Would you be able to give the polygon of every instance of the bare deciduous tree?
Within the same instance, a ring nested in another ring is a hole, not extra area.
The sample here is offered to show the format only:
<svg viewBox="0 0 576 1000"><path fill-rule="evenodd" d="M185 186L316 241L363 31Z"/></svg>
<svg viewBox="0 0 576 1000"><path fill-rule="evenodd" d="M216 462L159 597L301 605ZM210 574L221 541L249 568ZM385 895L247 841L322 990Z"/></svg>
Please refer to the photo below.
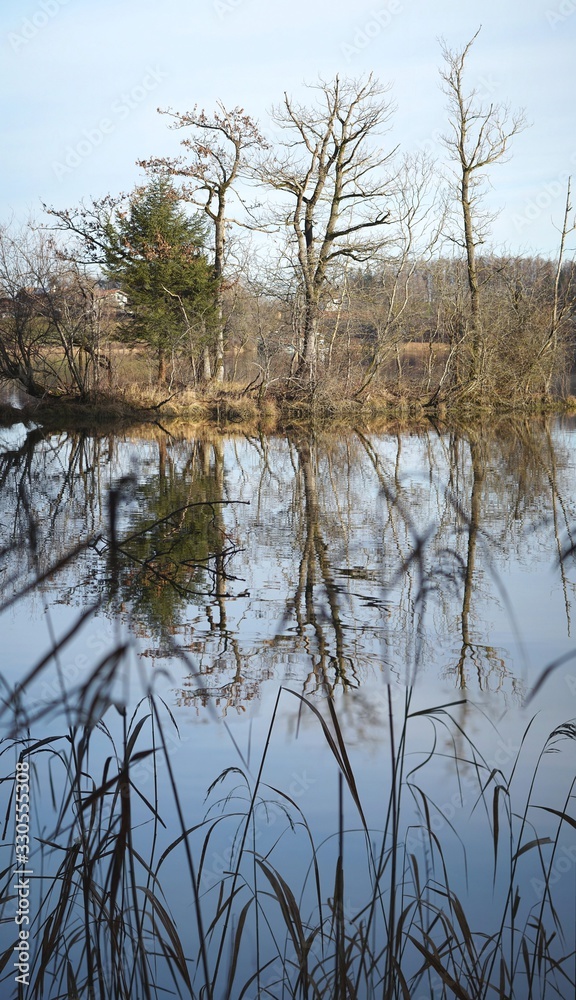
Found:
<svg viewBox="0 0 576 1000"><path fill-rule="evenodd" d="M466 61L472 46L479 33L480 28L462 50L453 51L442 41L442 52L446 65L441 71L444 92L448 98L449 130L443 138L443 143L455 165L457 198L462 219L462 235L455 240L465 251L470 299L470 381L475 384L482 375L483 353L480 310L481 301L477 259L477 248L487 240L490 218L481 208L484 189L486 168L495 163L506 161L511 138L525 128L527 123L523 112L511 112L509 105L483 101L477 89L466 90L464 79Z"/></svg>
<svg viewBox="0 0 576 1000"><path fill-rule="evenodd" d="M556 367L556 359L561 334L567 325L573 306L570 295L573 276L573 269L569 267L568 276L565 289L561 289L561 283L567 239L570 233L576 231L576 217L570 218L572 210L571 197L571 177L567 183L567 188L565 205L558 257L556 264L552 308L548 335L538 357L549 356L549 362L546 383L546 391L549 392Z"/></svg>
<svg viewBox="0 0 576 1000"><path fill-rule="evenodd" d="M214 274L217 284L219 324L217 328L214 369L214 380L221 383L224 377L224 334L222 288L225 259L226 230L232 220L228 216L228 201L235 184L247 167L249 160L255 151L266 148L267 144L256 123L239 106L229 111L219 102L217 112L210 116L195 107L191 112L179 113L168 109L159 113L170 115L173 120L172 129L192 129L192 134L181 141L187 154L177 158L153 158L139 163L146 169L156 173L166 173L188 180L182 188L186 199L203 210L212 223L214 232ZM210 378L211 374L209 356L205 356L205 377Z"/></svg>
<svg viewBox="0 0 576 1000"><path fill-rule="evenodd" d="M286 93L282 105L273 110L274 121L287 135L284 155L271 157L260 166L259 176L269 188L288 196L290 207L285 206L280 218L289 231L294 249L294 266L299 276L304 299L301 341L297 346L297 374L315 383L319 349L319 318L323 294L330 275L346 260L366 263L386 241L386 228L391 221L388 201L393 182L390 173L394 150L385 152L376 144L383 127L389 122L393 108L387 96L388 90L371 75L363 81L336 78L316 85L318 100L310 107L296 103Z"/></svg>

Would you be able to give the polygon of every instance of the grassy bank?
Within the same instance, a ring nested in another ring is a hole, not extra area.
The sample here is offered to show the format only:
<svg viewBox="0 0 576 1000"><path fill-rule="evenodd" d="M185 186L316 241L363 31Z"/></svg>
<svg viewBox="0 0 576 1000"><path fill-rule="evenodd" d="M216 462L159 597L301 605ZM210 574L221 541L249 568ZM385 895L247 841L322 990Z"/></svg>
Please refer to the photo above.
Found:
<svg viewBox="0 0 576 1000"><path fill-rule="evenodd" d="M576 397L531 397L520 400L459 398L430 402L429 397L381 395L373 395L361 401L331 393L318 391L311 396L300 393L281 393L255 394L238 385L195 391L186 390L172 391L164 387L147 388L134 384L109 392L94 393L84 398L60 396L37 400L21 395L17 406L9 402L0 403L0 424L7 426L21 421L37 423L49 429L72 427L86 429L108 425L126 425L178 420L200 425L231 426L252 426L270 432L300 423L319 422L337 426L368 425L394 419L409 423L432 420L476 420L489 415L520 414L576 413Z"/></svg>

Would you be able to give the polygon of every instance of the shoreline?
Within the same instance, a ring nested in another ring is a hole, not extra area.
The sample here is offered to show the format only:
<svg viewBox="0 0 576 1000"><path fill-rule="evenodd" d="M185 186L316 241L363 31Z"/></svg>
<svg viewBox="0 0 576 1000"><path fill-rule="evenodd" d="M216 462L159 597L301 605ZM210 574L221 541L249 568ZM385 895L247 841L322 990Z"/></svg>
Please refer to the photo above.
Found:
<svg viewBox="0 0 576 1000"><path fill-rule="evenodd" d="M210 426L217 429L250 426L267 433L297 425L345 427L391 421L409 424L464 421L474 424L480 419L508 416L523 417L576 414L576 397L541 397L524 400L462 400L451 403L445 400L432 404L424 397L394 399L384 395L360 402L351 398L314 398L265 395L255 399L236 389L222 390L203 393L184 391L170 394L161 399L157 390L147 394L140 392L138 401L128 392L100 393L88 399L65 397L36 400L29 397L25 402L0 402L0 426L9 427L19 423L35 423L47 429L98 429L104 426L128 426L175 421Z"/></svg>

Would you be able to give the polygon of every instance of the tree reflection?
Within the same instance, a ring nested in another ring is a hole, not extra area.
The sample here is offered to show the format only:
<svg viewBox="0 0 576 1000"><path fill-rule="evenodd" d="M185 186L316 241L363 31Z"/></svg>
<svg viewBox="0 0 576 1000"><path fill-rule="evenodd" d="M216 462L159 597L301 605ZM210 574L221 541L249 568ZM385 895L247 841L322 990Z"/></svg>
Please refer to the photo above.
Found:
<svg viewBox="0 0 576 1000"><path fill-rule="evenodd" d="M489 675L495 672L498 676L497 686L501 687L504 677L508 674L504 658L491 646L474 640L471 616L473 612L474 580L478 542L481 531L483 492L486 479L487 466L486 443L481 436L470 435L469 440L470 458L472 470L472 482L470 496L470 513L466 519L467 543L463 572L462 605L460 617L461 647L457 663L446 671L448 675L453 674L458 687L463 690L468 686L467 675L467 666L470 662L475 669L479 689L483 690L487 686Z"/></svg>
<svg viewBox="0 0 576 1000"><path fill-rule="evenodd" d="M382 540L384 555L382 580L389 603L397 608L390 623L389 644L400 643L398 662L414 666L407 680L411 684L422 665L437 663L458 688L500 689L506 686L511 693L519 694L519 678L507 651L486 640L491 627L486 617L488 609L504 605L510 612L509 598L499 576L499 563L511 560L529 564L535 547L545 546L551 564L553 557L547 525L551 511L558 553L561 533L568 532L573 513L565 484L560 486L559 470L566 466L566 457L553 441L549 421L522 420L480 427L473 424L455 430L421 429L415 434L397 434L394 458L388 448L385 460L379 446L364 435L358 434L379 482L385 513ZM401 476L401 451L416 439L421 467ZM574 595L564 567L560 565L568 630L570 605ZM458 644L454 655L454 637Z"/></svg>
<svg viewBox="0 0 576 1000"><path fill-rule="evenodd" d="M110 604L110 613L127 612L138 633L158 637L173 635L181 629L185 607L191 600L201 604L214 595L220 609L220 627L225 626L225 599L228 563L236 548L229 543L221 511L225 507L222 445L194 439L169 446L166 432L142 447L132 442L124 456L124 441L112 435L94 436L84 432L49 435L37 428L20 434L17 443L0 453L0 477L4 533L4 580L17 589L33 574L40 575L61 564L76 545L83 552L52 581L61 603L85 604L98 599ZM139 449L144 467L137 476L130 470Z"/></svg>
<svg viewBox="0 0 576 1000"><path fill-rule="evenodd" d="M293 613L296 619L298 635L305 640L307 625L313 629L316 651L310 650L310 671L304 682L305 691L313 685L331 694L337 683L345 687L356 686L358 681L352 657L346 647L341 608L341 588L337 587L331 562L330 546L322 531L317 481L318 456L316 443L312 438L293 442L299 463L297 473L301 478L303 489L302 523L304 528L295 594L287 603L287 614ZM329 628L331 632L332 646L327 633Z"/></svg>
<svg viewBox="0 0 576 1000"><path fill-rule="evenodd" d="M439 675L461 689L503 689L513 696L519 689L519 669L510 652L490 639L491 618L507 601L499 570L510 561L520 570L538 559L548 568L570 543L576 511L568 454L550 421L508 421L502 424L445 428L428 423L409 430L392 424L383 432L299 433L277 438L242 438L155 427L129 434L46 433L38 428L10 432L0 453L2 582L7 597L44 569L52 601L84 606L98 602L110 619L124 616L152 659L183 651L194 658L195 673L176 695L181 703L202 705L215 698L223 710L259 697L262 684L269 678L328 694L361 686L366 679L399 679L411 685L421 671ZM560 560L557 569L568 633L574 592L568 562ZM73 562L60 563L79 544L82 548Z"/></svg>
<svg viewBox="0 0 576 1000"><path fill-rule="evenodd" d="M235 550L228 544L222 516L223 496L222 456L220 448L212 448L213 461L210 460L210 446L203 442L193 441L183 462L177 464L167 451L166 440L159 441L157 473L132 485L128 494L129 527L108 550L116 569L104 578L124 605L129 605L132 616L141 630L161 638L181 631L186 606L215 594L223 614L227 562Z"/></svg>
<svg viewBox="0 0 576 1000"><path fill-rule="evenodd" d="M82 433L49 434L40 428L29 429L21 425L4 432L5 447L0 446L0 501L2 508L1 524L4 579L4 596L40 576L47 574L69 556L72 548L90 546L89 552L84 552L86 568L90 562L93 544L102 518L105 469L110 460L111 441L108 437L92 436ZM67 587L67 575L60 574L58 578L62 602L66 601L79 582ZM94 567L85 577L76 562L75 573L80 573L80 586L89 583Z"/></svg>

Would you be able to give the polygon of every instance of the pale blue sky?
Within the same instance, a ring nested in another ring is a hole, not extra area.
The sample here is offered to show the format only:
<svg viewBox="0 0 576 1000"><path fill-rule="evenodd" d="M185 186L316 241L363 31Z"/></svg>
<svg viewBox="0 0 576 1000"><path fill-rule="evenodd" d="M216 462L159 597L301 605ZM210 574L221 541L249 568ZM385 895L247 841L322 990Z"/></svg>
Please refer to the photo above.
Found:
<svg viewBox="0 0 576 1000"><path fill-rule="evenodd" d="M504 209L494 227L494 242L511 250L554 254L558 239L553 223L562 219L566 175L576 172L576 135L574 105L576 89L576 0L438 0L380 0L356 5L346 0L102 0L4 0L0 13L2 119L0 219L40 212L40 200L59 207L75 205L82 197L129 190L142 177L135 160L177 151L180 134L171 133L155 108L170 106L183 112L197 104L211 110L219 99L230 107L240 104L269 131L268 109L285 91L303 97L303 83L339 73L358 76L372 70L384 83L390 82L397 109L390 139L406 150L425 149L443 156L437 138L445 125L444 98L439 88L440 35L454 48L460 48L483 25L468 64L468 80L490 98L524 108L532 127L514 140L511 162L492 169L491 206Z"/></svg>

